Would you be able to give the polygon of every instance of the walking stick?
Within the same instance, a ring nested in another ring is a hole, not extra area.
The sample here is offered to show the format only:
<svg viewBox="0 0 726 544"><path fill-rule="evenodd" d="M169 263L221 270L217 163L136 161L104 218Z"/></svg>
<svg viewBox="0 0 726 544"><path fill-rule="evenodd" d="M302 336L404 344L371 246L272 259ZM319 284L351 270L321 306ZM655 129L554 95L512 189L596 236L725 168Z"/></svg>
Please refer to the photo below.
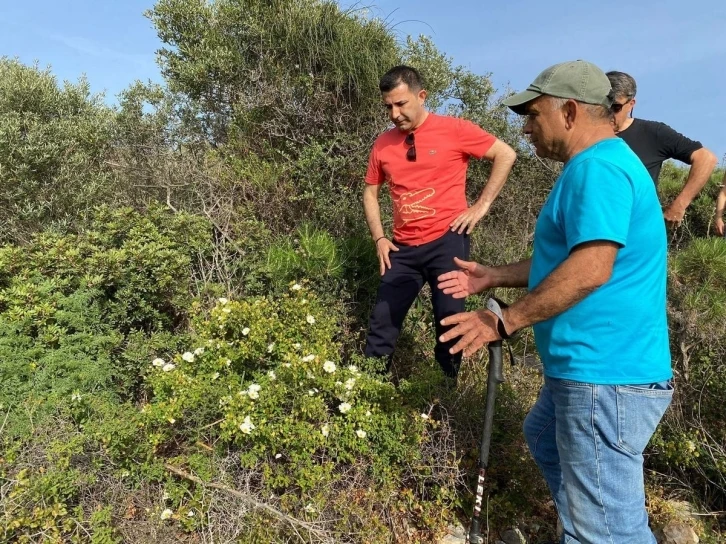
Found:
<svg viewBox="0 0 726 544"><path fill-rule="evenodd" d="M481 508L485 481L488 464L497 389L498 385L504 381L502 357L502 340L488 343L489 360L484 427L479 459L479 467L475 502L472 520L466 542L470 544L483 544L484 540L481 534ZM499 303L493 299L489 299L486 307L501 319L502 315Z"/></svg>

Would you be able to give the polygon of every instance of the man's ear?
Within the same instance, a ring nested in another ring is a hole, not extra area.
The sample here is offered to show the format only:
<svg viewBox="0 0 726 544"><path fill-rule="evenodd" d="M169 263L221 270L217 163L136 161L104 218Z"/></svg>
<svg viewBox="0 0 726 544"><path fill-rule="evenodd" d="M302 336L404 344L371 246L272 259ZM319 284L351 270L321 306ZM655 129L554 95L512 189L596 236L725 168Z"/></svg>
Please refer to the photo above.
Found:
<svg viewBox="0 0 726 544"><path fill-rule="evenodd" d="M562 108L566 126L569 130L574 124L576 118L579 113L581 113L578 103L574 99L569 99Z"/></svg>
<svg viewBox="0 0 726 544"><path fill-rule="evenodd" d="M418 93L418 99L420 104L422 105L424 104L427 97L427 92L425 89L421 89Z"/></svg>

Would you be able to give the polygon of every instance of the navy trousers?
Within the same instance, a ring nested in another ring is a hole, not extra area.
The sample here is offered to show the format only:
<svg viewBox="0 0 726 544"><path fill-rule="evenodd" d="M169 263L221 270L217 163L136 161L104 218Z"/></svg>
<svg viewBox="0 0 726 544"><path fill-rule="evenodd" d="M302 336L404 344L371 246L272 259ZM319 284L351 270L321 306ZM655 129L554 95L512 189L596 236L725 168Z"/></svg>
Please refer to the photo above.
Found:
<svg viewBox="0 0 726 544"><path fill-rule="evenodd" d="M445 295L437 286L437 277L441 274L457 269L453 259L457 257L465 260L469 260L470 241L468 235L448 231L445 235L435 240L419 246L405 246L392 242L399 248L398 252L390 252L391 268L382 276L374 308L370 317L365 353L366 357L391 357L405 317L425 282L431 287L436 336L435 358L446 375L453 377L457 375L461 360L461 353L452 356L448 351L458 340L441 343L437 338L451 327L441 327L440 322L443 318L464 311L466 299L455 299L450 295Z"/></svg>

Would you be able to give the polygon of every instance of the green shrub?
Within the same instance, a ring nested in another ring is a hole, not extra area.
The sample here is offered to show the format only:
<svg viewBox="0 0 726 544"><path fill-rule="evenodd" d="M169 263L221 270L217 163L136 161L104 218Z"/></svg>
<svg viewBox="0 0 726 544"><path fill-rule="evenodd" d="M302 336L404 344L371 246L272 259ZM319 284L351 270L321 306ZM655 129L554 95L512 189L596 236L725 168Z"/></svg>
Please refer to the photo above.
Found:
<svg viewBox="0 0 726 544"><path fill-rule="evenodd" d="M0 60L0 170L2 174L0 186L0 243L17 240L27 240L34 233L49 225L62 227L77 224L93 206L110 201L115 191L112 172L104 161L112 143L114 112L103 103L103 96L91 96L88 83L84 78L75 84L67 82L61 88L49 70L41 70L36 66L26 66L15 60L3 56Z"/></svg>
<svg viewBox="0 0 726 544"><path fill-rule="evenodd" d="M194 440L198 438L196 431L217 422L221 439L238 447L244 464L252 467L266 460L266 485L280 492L293 487L308 490L330 479L334 466L368 457L371 470L383 485L402 463L413 460L426 423L407 407L390 383L371 372L364 360L344 362L340 357L340 347L335 341L337 316L319 304L315 294L295 283L286 295L274 300L262 298L238 301L222 300L196 328L198 336L197 347L170 359L153 361L155 371L148 376L154 395L152 402L143 409L154 432L151 440L159 447L182 436Z"/></svg>

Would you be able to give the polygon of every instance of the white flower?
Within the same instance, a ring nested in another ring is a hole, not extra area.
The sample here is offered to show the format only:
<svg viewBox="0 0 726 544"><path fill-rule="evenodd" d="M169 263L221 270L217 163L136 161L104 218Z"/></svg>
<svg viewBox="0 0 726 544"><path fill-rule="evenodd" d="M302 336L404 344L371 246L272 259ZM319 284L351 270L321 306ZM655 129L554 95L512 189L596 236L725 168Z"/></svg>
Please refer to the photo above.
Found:
<svg viewBox="0 0 726 544"><path fill-rule="evenodd" d="M205 349L204 347L200 347L196 349L193 352L195 356L198 356L204 353Z"/></svg>
<svg viewBox="0 0 726 544"><path fill-rule="evenodd" d="M174 419L176 418L168 418L168 422L171 424L174 424L176 420Z"/></svg>
<svg viewBox="0 0 726 544"><path fill-rule="evenodd" d="M258 399L259 397L259 391L261 390L261 386L253 383L249 387L247 391L248 396L252 399Z"/></svg>
<svg viewBox="0 0 726 544"><path fill-rule="evenodd" d="M227 298L221 297L218 300L219 303L223 305L227 304L229 302Z"/></svg>
<svg viewBox="0 0 726 544"><path fill-rule="evenodd" d="M292 290L294 290L296 291L301 289L302 288L301 285L300 285L296 283L292 286Z"/></svg>
<svg viewBox="0 0 726 544"><path fill-rule="evenodd" d="M166 520L171 518L173 514L173 512L172 510L167 508L160 514L160 519L162 520Z"/></svg>
<svg viewBox="0 0 726 544"><path fill-rule="evenodd" d="M224 308L222 311L226 314L227 314L231 313L231 309L229 308Z"/></svg>
<svg viewBox="0 0 726 544"><path fill-rule="evenodd" d="M354 386L355 382L355 378L351 378L345 381L345 388L348 390L352 390Z"/></svg>
<svg viewBox="0 0 726 544"><path fill-rule="evenodd" d="M175 365L171 363L166 363L162 368L163 371L165 372L169 372L175 369Z"/></svg>
<svg viewBox="0 0 726 544"><path fill-rule="evenodd" d="M329 433L329 428L328 424L324 424L321 428L321 433L324 437L328 437Z"/></svg>
<svg viewBox="0 0 726 544"><path fill-rule="evenodd" d="M314 316L308 314L306 318L307 323L312 325L313 324L315 323L315 319Z"/></svg>
<svg viewBox="0 0 726 544"><path fill-rule="evenodd" d="M367 435L366 431L362 430L363 429L360 429L356 430L356 435L360 438L362 439L366 437Z"/></svg>
<svg viewBox="0 0 726 544"><path fill-rule="evenodd" d="M271 343L267 346L267 352L271 354L275 346L275 342Z"/></svg>
<svg viewBox="0 0 726 544"><path fill-rule="evenodd" d="M274 371L270 370L267 374L270 380L274 380L276 379L276 375Z"/></svg>
<svg viewBox="0 0 726 544"><path fill-rule="evenodd" d="M336 366L334 362L327 360L326 360L323 366L323 369L328 373L334 373L336 369Z"/></svg>
<svg viewBox="0 0 726 544"><path fill-rule="evenodd" d="M282 454L278 453L275 455L275 459L280 459L282 456Z"/></svg>
<svg viewBox="0 0 726 544"><path fill-rule="evenodd" d="M219 372L215 372L212 376L212 380L215 380L219 378L220 374Z"/></svg>
<svg viewBox="0 0 726 544"><path fill-rule="evenodd" d="M187 513L187 517L191 517L190 518L195 516L195 514L193 510L191 510Z"/></svg>
<svg viewBox="0 0 726 544"><path fill-rule="evenodd" d="M166 362L162 359L160 358L156 358L152 361L152 365L155 367L160 367L164 365L165 363Z"/></svg>
<svg viewBox="0 0 726 544"><path fill-rule="evenodd" d="M228 367L230 366L232 362L231 359L227 358L225 361L225 365Z"/></svg>
<svg viewBox="0 0 726 544"><path fill-rule="evenodd" d="M421 413L420 416L422 419L427 420L429 419L429 415L425 413Z"/></svg>
<svg viewBox="0 0 726 544"><path fill-rule="evenodd" d="M313 513L317 511L316 510L312 504L313 503L309 503L305 506L304 510L309 513Z"/></svg>
<svg viewBox="0 0 726 544"><path fill-rule="evenodd" d="M359 372L357 367L354 365L349 365L348 368L349 371L355 374L356 374Z"/></svg>
<svg viewBox="0 0 726 544"><path fill-rule="evenodd" d="M255 429L255 425L251 422L250 416L246 416L243 422L239 427L241 431L245 434L251 434L252 430Z"/></svg>
<svg viewBox="0 0 726 544"><path fill-rule="evenodd" d="M302 358L302 361L305 362L310 362L314 360L315 359L315 355L314 354L310 354Z"/></svg>
<svg viewBox="0 0 726 544"><path fill-rule="evenodd" d="M190 352L186 351L182 356L182 359L187 362L193 362L195 358L194 354Z"/></svg>
<svg viewBox="0 0 726 544"><path fill-rule="evenodd" d="M172 498L171 497L168 493L169 492L165 491L162 497L163 502L164 501L166 501Z"/></svg>
<svg viewBox="0 0 726 544"><path fill-rule="evenodd" d="M282 366L286 368L290 368L291 367L291 363L287 362L285 364L284 362Z"/></svg>
<svg viewBox="0 0 726 544"><path fill-rule="evenodd" d="M308 390L308 395L310 396L314 396L315 392L313 389L309 389L311 390Z"/></svg>
<svg viewBox="0 0 726 544"><path fill-rule="evenodd" d="M71 400L74 402L80 402L82 397L81 396L79 392L73 392L72 395Z"/></svg>
<svg viewBox="0 0 726 544"><path fill-rule="evenodd" d="M299 350L300 348L301 350L301 344L299 343L295 343L293 346L294 348Z"/></svg>
<svg viewBox="0 0 726 544"><path fill-rule="evenodd" d="M247 336L250 332L250 328L248 327L244 327L242 331L243 336Z"/></svg>
<svg viewBox="0 0 726 544"><path fill-rule="evenodd" d="M121 477L125 478L130 476L130 472L127 470L123 470L121 474Z"/></svg>
<svg viewBox="0 0 726 544"><path fill-rule="evenodd" d="M338 407L339 411L342 413L347 413L352 408L351 404L347 402L342 402Z"/></svg>
<svg viewBox="0 0 726 544"><path fill-rule="evenodd" d="M367 411L365 415L367 416L365 417L371 417L371 415L372 415L370 411Z"/></svg>

